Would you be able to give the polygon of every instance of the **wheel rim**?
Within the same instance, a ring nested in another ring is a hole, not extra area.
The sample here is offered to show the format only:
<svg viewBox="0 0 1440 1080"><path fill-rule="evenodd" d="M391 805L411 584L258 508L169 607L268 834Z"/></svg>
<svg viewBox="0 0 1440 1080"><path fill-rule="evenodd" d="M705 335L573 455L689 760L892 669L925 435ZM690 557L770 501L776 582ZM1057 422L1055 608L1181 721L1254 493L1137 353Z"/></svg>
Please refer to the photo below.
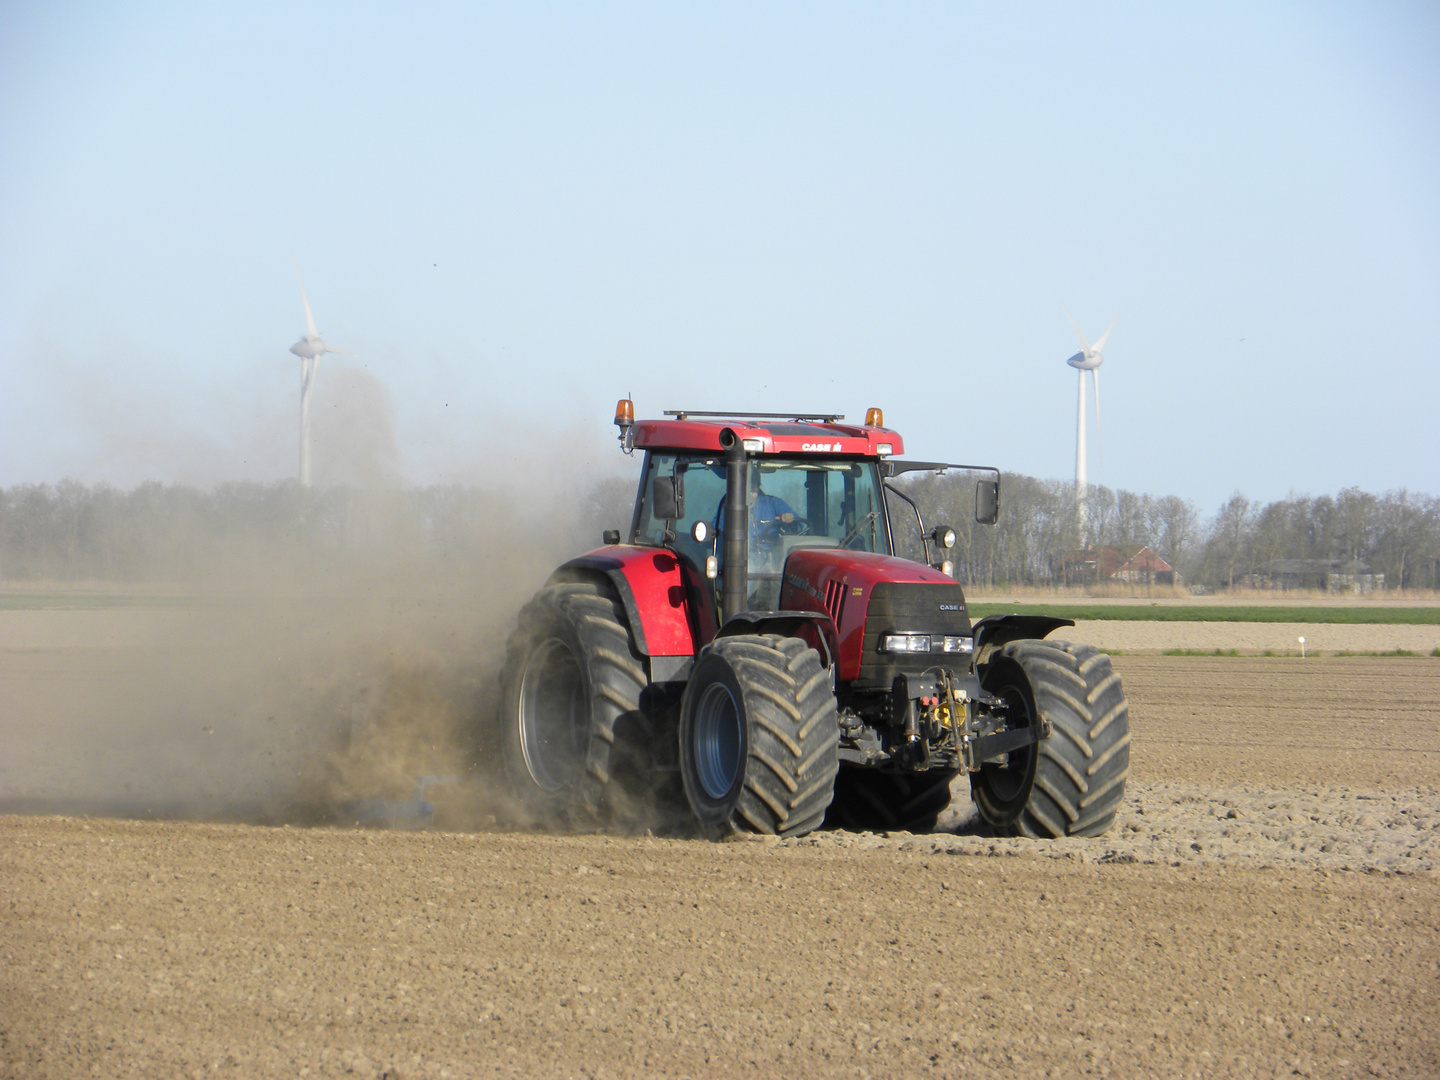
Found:
<svg viewBox="0 0 1440 1080"><path fill-rule="evenodd" d="M730 688L722 683L712 683L703 693L697 705L692 737L696 775L702 790L709 799L722 799L732 788L740 770L743 735L739 706Z"/></svg>
<svg viewBox="0 0 1440 1080"><path fill-rule="evenodd" d="M979 776L987 791L999 806L1016 812L1029 795L1032 745L1010 752L1005 763L982 763ZM1025 717L1023 727L1033 727L1034 721L1024 691L1015 685L1005 685L996 695L1005 700L1010 709Z"/></svg>
<svg viewBox="0 0 1440 1080"><path fill-rule="evenodd" d="M557 792L577 779L582 767L587 720L584 689L579 666L569 647L560 639L552 638L538 645L531 654L521 683L518 721L521 747L526 767L535 783L547 792Z"/></svg>

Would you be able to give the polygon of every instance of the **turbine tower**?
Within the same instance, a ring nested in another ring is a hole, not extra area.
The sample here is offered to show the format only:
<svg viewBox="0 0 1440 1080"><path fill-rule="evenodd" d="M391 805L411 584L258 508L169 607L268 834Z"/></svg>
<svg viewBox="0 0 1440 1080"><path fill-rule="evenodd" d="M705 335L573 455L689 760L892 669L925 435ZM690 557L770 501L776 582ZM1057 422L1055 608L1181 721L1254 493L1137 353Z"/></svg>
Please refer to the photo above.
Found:
<svg viewBox="0 0 1440 1080"><path fill-rule="evenodd" d="M1083 507L1087 481L1087 453L1085 376L1087 371L1092 375L1095 401L1097 446L1099 441L1100 408L1098 382L1098 369L1104 361L1102 350L1119 314L1093 346L1087 342L1068 310L1063 308L1082 346L1082 350L1067 359L1066 363L1077 369L1079 374L1077 406L1076 469L1076 501Z"/></svg>
<svg viewBox="0 0 1440 1080"><path fill-rule="evenodd" d="M306 335L288 350L302 359L302 375L300 401L299 479L302 486L310 487L310 433L309 410L310 394L319 357L328 352L355 356L352 352L327 345L319 335L296 263L295 267L297 282L300 288L306 321Z"/></svg>

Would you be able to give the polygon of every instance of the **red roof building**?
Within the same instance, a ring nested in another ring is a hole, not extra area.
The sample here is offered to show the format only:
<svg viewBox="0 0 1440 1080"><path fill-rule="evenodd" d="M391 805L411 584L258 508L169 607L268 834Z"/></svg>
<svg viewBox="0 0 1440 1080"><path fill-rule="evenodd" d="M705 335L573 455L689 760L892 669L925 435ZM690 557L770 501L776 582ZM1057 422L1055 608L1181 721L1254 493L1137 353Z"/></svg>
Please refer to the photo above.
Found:
<svg viewBox="0 0 1440 1080"><path fill-rule="evenodd" d="M1151 584L1174 585L1176 578L1174 568L1147 546L1135 546L1121 547L1108 546L1071 553L1064 559L1065 576L1092 581L1113 581L1134 584Z"/></svg>

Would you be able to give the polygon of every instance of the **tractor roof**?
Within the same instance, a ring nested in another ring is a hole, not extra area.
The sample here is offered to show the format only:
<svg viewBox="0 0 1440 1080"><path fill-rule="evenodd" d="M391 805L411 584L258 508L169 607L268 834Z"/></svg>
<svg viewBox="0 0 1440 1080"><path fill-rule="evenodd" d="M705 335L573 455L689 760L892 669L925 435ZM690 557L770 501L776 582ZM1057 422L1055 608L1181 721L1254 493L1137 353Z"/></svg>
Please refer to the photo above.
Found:
<svg viewBox="0 0 1440 1080"><path fill-rule="evenodd" d="M740 440L757 444L746 448L752 452L768 455L812 453L886 457L903 453L903 441L898 433L882 426L843 424L844 416L823 414L676 411L665 411L669 419L635 421L632 445L648 449L707 450L722 452L721 433L730 428Z"/></svg>

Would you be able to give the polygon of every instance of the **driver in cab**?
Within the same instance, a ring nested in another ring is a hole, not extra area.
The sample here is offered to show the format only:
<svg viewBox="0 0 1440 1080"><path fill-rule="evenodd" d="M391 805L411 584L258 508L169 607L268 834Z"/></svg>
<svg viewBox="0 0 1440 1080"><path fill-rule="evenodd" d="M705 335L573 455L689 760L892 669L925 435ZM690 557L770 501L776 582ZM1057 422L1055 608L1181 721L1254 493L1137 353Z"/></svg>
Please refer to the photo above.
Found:
<svg viewBox="0 0 1440 1080"><path fill-rule="evenodd" d="M758 544L763 547L773 547L784 530L782 526L794 523L798 516L791 506L779 497L764 492L761 487L761 469L753 464L750 468L747 501L749 509L750 539L752 545ZM717 535L724 537L725 499L722 498L716 520Z"/></svg>

